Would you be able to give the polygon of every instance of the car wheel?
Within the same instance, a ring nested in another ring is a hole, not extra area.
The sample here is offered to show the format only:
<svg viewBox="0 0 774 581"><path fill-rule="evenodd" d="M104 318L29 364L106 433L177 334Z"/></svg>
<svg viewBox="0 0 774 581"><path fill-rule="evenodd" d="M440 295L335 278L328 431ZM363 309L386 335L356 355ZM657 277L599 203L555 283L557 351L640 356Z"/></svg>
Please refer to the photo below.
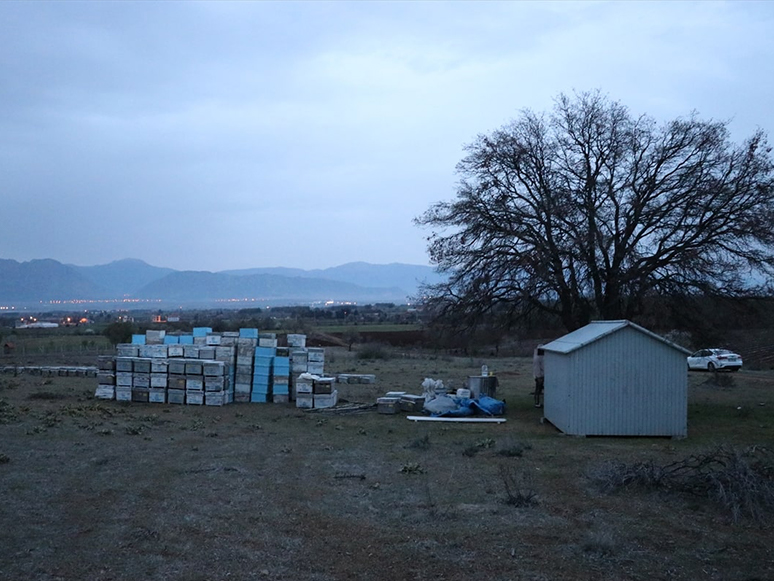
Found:
<svg viewBox="0 0 774 581"><path fill-rule="evenodd" d="M713 372L715 371L715 367L714 363L710 362L708 362L707 366L707 370L711 372Z"/></svg>

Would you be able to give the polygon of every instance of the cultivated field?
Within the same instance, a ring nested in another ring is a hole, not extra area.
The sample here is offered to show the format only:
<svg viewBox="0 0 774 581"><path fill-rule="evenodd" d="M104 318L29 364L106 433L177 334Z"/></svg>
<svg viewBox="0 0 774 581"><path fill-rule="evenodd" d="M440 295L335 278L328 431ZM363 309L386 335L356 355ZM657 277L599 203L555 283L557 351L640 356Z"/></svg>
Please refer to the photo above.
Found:
<svg viewBox="0 0 774 581"><path fill-rule="evenodd" d="M419 392L423 377L442 378L457 388L485 362L501 378L499 396L507 401L507 423L498 425L412 423L400 415L379 415L373 410L345 413L305 412L286 405L236 404L218 408L95 401L96 379L0 375L0 578L6 580L113 580L170 579L212 581L230 579L340 580L345 579L629 580L774 580L774 515L762 522L743 515L735 520L725 506L704 496L631 489L605 494L589 476L609 461L670 463L725 445L740 449L774 444L774 371L744 371L715 378L705 373L690 374L689 436L685 441L654 438L577 438L564 436L540 420L541 412L532 406L529 359L473 359L414 354L373 361L358 360L344 349L327 349L327 371L376 373L377 385L340 385L340 396L351 402L371 403L386 390Z"/></svg>

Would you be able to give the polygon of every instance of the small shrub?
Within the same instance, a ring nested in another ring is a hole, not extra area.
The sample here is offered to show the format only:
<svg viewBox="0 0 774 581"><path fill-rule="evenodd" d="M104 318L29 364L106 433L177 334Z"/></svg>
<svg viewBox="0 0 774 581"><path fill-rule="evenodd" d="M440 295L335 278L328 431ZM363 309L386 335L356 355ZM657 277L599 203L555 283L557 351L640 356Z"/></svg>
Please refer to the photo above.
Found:
<svg viewBox="0 0 774 581"><path fill-rule="evenodd" d="M408 463L401 468L400 472L406 474L422 474L426 471L417 463Z"/></svg>
<svg viewBox="0 0 774 581"><path fill-rule="evenodd" d="M662 484L665 477L663 468L655 465L653 461L647 461L628 464L621 462L606 462L588 472L588 476L600 491L604 493L611 493L621 489L635 488L648 489L658 489Z"/></svg>
<svg viewBox="0 0 774 581"><path fill-rule="evenodd" d="M409 448L424 450L429 449L431 444L429 434L426 434L422 437L414 440L406 446Z"/></svg>
<svg viewBox="0 0 774 581"><path fill-rule="evenodd" d="M0 464L6 464L10 462L10 457L5 454L0 454Z"/></svg>
<svg viewBox="0 0 774 581"><path fill-rule="evenodd" d="M478 454L478 452L482 449L476 446L469 446L463 450L462 454L467 457L473 457Z"/></svg>
<svg viewBox="0 0 774 581"><path fill-rule="evenodd" d="M499 475L505 491L505 503L509 505L521 508L536 505L538 504L537 497L537 493L531 485L531 478L524 472L518 471L511 467L502 465L499 468Z"/></svg>

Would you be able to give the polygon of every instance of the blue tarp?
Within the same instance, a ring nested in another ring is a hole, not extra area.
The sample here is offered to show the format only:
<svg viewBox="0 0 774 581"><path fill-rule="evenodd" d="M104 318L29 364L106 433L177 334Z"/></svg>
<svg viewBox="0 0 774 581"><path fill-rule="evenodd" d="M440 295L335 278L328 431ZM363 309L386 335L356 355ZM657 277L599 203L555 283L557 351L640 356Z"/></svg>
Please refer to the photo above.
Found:
<svg viewBox="0 0 774 581"><path fill-rule="evenodd" d="M488 416L493 416L502 415L505 410L505 403L501 401L485 395L481 395L478 399L463 398L454 396L443 396L456 403L456 408L440 412L433 413L432 406L426 406L424 411L434 417L465 417L480 414Z"/></svg>

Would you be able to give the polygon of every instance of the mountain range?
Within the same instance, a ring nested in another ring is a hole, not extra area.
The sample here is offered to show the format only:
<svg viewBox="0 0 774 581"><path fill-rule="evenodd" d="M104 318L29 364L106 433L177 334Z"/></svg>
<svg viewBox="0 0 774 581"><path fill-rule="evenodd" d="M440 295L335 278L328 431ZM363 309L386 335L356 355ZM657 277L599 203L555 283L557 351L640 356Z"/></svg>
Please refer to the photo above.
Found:
<svg viewBox="0 0 774 581"><path fill-rule="evenodd" d="M80 266L64 264L51 259L32 260L28 262L0 259L0 302L18 304L86 301L138 303L157 302L193 306L243 306L242 303L259 302L266 304L307 304L325 302L403 302L416 295L421 283L436 283L443 278L432 267L397 263L382 265L356 262L325 269L306 270L280 267L222 271L183 271L153 266L136 259L126 259L95 266Z"/></svg>

